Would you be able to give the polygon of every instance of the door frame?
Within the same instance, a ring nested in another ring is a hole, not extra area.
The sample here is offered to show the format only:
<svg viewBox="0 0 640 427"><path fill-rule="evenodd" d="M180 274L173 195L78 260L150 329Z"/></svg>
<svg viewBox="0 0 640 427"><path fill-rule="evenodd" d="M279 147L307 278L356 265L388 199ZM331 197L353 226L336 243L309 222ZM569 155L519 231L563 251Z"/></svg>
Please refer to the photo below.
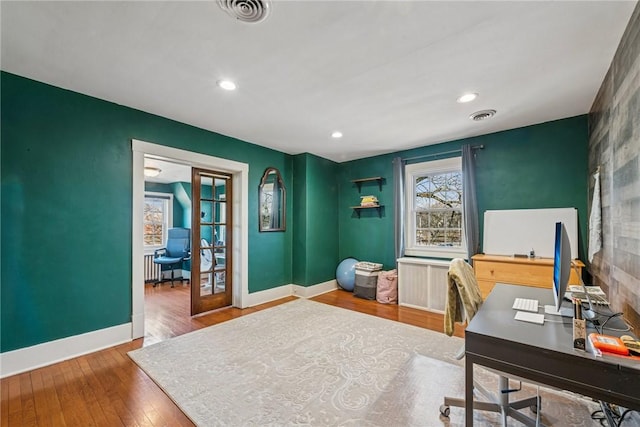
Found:
<svg viewBox="0 0 640 427"><path fill-rule="evenodd" d="M233 254L234 262L232 266L233 294L232 307L245 308L249 305L248 274L248 192L249 168L248 164L203 154L132 139L133 165L132 218L132 281L131 285L132 293L132 339L144 337L144 283L143 260L144 247L143 240L144 171L144 155L150 155L183 163L192 167L219 170L232 174L233 178L232 190L233 216L232 236L234 241Z"/></svg>

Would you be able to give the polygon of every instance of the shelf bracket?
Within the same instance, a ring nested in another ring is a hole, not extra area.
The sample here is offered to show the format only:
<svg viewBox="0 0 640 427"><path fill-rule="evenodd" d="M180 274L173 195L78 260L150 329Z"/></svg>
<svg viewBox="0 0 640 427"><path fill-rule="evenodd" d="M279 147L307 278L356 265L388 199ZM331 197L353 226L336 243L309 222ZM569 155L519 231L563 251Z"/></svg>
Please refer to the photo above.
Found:
<svg viewBox="0 0 640 427"><path fill-rule="evenodd" d="M356 184L359 193L361 193L362 183L364 182L377 181L379 188L380 191L382 191L383 177L370 177L372 178L355 179L351 181Z"/></svg>

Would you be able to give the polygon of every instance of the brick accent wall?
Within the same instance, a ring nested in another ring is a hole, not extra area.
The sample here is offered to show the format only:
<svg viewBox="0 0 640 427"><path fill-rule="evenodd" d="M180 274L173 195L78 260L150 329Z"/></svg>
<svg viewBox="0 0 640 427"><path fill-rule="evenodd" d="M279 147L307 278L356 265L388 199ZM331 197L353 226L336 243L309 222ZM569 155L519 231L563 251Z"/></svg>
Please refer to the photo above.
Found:
<svg viewBox="0 0 640 427"><path fill-rule="evenodd" d="M594 283L607 289L614 310L622 311L626 319L631 322L638 332L640 325L640 36L640 2L632 15L608 72L603 82L589 114L589 207L593 196L594 182L592 176L599 165L600 170L602 210L603 248L594 258L590 268Z"/></svg>

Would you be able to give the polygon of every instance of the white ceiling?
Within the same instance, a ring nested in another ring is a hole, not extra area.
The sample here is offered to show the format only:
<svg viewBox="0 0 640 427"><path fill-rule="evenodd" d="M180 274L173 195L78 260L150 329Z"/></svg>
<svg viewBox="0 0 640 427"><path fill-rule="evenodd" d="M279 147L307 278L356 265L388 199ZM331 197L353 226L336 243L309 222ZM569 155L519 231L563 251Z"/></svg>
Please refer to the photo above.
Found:
<svg viewBox="0 0 640 427"><path fill-rule="evenodd" d="M620 1L455 2L399 1L272 1L270 17L258 25L238 22L221 10L216 1L196 2L1 2L1 68L6 71L183 122L291 154L309 152L338 162L514 128L587 113L612 59L636 2ZM494 119L473 123L468 117L472 112L490 108L498 110ZM239 89L227 93L215 85L219 78L234 78ZM467 91L480 93L478 100L468 104L456 104L456 97ZM329 134L336 129L345 133L341 141L332 140Z"/></svg>
<svg viewBox="0 0 640 427"><path fill-rule="evenodd" d="M145 181L166 184L177 182L191 182L191 168L190 166L177 163L149 157L145 157L144 163L145 167L153 167L161 170L158 176L152 177L145 176Z"/></svg>

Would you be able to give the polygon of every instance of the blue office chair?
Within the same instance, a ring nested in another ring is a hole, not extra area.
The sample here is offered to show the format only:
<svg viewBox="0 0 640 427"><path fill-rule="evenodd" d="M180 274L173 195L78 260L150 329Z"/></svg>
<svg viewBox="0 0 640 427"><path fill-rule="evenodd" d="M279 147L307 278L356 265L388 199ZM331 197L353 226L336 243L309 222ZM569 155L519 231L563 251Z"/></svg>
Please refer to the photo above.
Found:
<svg viewBox="0 0 640 427"><path fill-rule="evenodd" d="M183 262L190 259L190 229L186 228L173 228L168 230L168 235L167 244L165 248L158 249L154 251L154 258L153 262L162 266L166 266L171 268L171 287L174 287L174 280L178 279L181 281L185 280L182 276L178 278L174 278L174 269L177 267L181 269ZM161 276L154 286L165 281Z"/></svg>

